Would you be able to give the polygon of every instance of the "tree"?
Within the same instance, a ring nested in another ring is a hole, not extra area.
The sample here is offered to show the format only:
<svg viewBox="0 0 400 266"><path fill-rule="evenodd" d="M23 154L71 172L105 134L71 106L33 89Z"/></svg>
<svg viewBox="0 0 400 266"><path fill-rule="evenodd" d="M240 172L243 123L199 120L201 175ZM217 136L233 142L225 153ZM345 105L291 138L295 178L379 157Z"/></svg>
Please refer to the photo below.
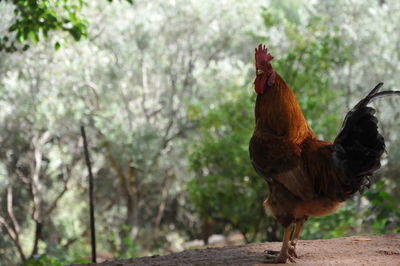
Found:
<svg viewBox="0 0 400 266"><path fill-rule="evenodd" d="M0 51L4 50L7 52L15 52L21 49L25 51L30 47L30 42L37 44L40 40L48 41L50 32L59 32L68 34L76 41L80 40L88 37L88 21L81 14L82 9L86 4L84 0L69 0L65 1L55 0L45 0L41 1L29 0L6 0L2 7L6 9L6 12L13 10L13 17L9 17L7 24L8 29L0 37ZM58 40L53 40L54 49L59 49L62 42ZM132 5L134 0L126 0ZM112 3L112 0L107 1Z"/></svg>
<svg viewBox="0 0 400 266"><path fill-rule="evenodd" d="M145 225L151 220L154 226L152 237L145 242L149 243L160 241L160 226L165 212L168 212L167 201L184 192L182 187L178 190L172 190L167 187L188 180L188 171L178 171L186 164L186 160L179 155L183 153L183 141L197 128L197 123L189 119L186 110L188 106L206 95L206 91L202 90L201 84L212 76L223 73L223 69L214 69L214 73L205 67L226 58L235 57L234 52L223 49L229 42L236 43L231 32L239 30L241 26L230 15L237 17L240 5L232 5L230 11L224 15L222 10L216 9L207 13L196 13L200 3L186 4L178 1L174 6L160 1L157 5L138 4L132 14L142 14L141 20L135 15L129 25L121 21L119 32L114 29L104 29L104 33L111 37L96 40L97 46L111 54L114 64L103 70L107 73L104 81L113 85L103 88L97 85L102 96L99 102L100 108L95 112L102 112L103 117L95 116L94 122L104 142L104 150L108 157L111 167L118 178L126 209L126 217L124 223L126 230L120 231L121 252L126 254L127 246L126 242L132 243L135 239L142 238L149 234ZM108 102L116 102L117 106L110 113ZM215 24L215 30L205 30L210 22ZM110 119L114 116L116 108L120 110L118 118ZM120 94L116 96L115 89L110 92L109 87L118 89ZM213 6L212 2L207 2L208 8ZM131 44L129 49L125 48L127 43ZM229 31L224 30L229 23ZM186 31L189 25L191 32ZM117 38L116 34L125 37Z"/></svg>
<svg viewBox="0 0 400 266"><path fill-rule="evenodd" d="M18 74L25 77L20 79L18 84L1 81L2 90L1 101L2 105L7 107L2 114L1 141L1 166L3 170L1 177L2 185L1 198L2 214L0 218L0 224L13 243L22 261L32 258L39 253L39 245L43 240L55 241L63 239L67 242L73 240L66 235L62 235L64 231L58 228L59 234L51 234L52 229L59 226L53 216L63 199L68 194L70 186L77 181L72 177L79 168L81 153L78 144L71 135L71 131L65 131L61 135L57 123L57 117L49 114L65 115L61 109L53 103L51 98L43 99L44 95L50 96L50 91L44 92L39 84L45 83L41 72L29 72L30 64L39 65L33 58L27 58L24 68L17 70ZM32 236L31 241L27 242L22 240L29 231ZM6 71L13 67L6 63L1 68ZM17 91L14 86L20 86Z"/></svg>
<svg viewBox="0 0 400 266"><path fill-rule="evenodd" d="M18 95L2 98L4 105L13 110L24 105L25 111L35 122L34 128L24 128L18 122L11 132L40 132L45 129L79 146L79 124L84 123L91 141L97 212L98 236L99 250L106 250L118 255L133 256L141 250L149 250L165 244L170 226L181 225L180 234L191 233L193 221L188 210L184 183L192 176L186 167L187 161L184 155L184 143L197 127L197 122L188 120L187 107L200 99L211 96L203 87L210 81L220 82L233 77L224 67L241 61L234 50L226 50L227 44L239 47L248 39L236 38L247 30L237 18L242 11L242 3L233 4L226 11L215 8L217 4L211 1L207 2L207 12L200 11L201 3L185 4L181 2L174 6L160 1L157 5L150 3L138 3L135 8L123 2L114 9L109 8L105 14L101 5L91 9L91 16L96 17L101 13L104 18L91 26L101 29L97 37L82 41L78 44L71 44L55 52L49 43L41 43L22 54L3 56L2 95ZM47 253L65 258L82 256L87 248L85 239L80 236L85 230L85 176L78 173L73 174L69 188L59 201L62 208L56 208L48 224L60 232L59 239L69 247L69 252L63 252L63 246L51 245L54 237L47 233L39 241L38 253ZM32 233L31 218L26 215L23 238ZM43 155L56 162L70 155L64 153L59 157L46 151ZM51 199L50 190L43 190L42 198ZM54 142L46 143L49 150L55 149ZM59 180L46 186L63 184ZM206 27L211 24L215 26L211 31ZM192 31L187 31L187 25L191 25ZM67 232L59 228L70 228ZM1 180L7 180L4 173ZM48 180L43 173L42 180ZM78 169L83 166L80 160ZM70 221L74 218L79 224Z"/></svg>
<svg viewBox="0 0 400 266"><path fill-rule="evenodd" d="M87 37L87 21L80 16L80 12L85 2L81 0L59 1L53 1L47 0L43 1L19 0L6 1L8 5L11 5L14 10L14 17L10 19L9 24L8 31L4 33L0 40L0 51L4 50L7 52L14 52L21 48L25 50L29 48L29 40L36 45L41 39L47 40L51 31L65 32L72 36L74 40L78 41L83 37ZM54 45L57 50L60 46L60 42L55 41Z"/></svg>

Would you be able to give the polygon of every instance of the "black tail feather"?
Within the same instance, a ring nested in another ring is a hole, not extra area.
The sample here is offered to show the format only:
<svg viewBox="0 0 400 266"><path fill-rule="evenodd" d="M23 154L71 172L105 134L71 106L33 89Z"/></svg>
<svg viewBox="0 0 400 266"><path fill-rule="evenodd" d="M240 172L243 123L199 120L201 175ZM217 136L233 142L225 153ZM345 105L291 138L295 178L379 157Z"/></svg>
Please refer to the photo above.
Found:
<svg viewBox="0 0 400 266"><path fill-rule="evenodd" d="M386 91L378 92L384 84L379 82L371 92L351 109L344 119L343 125L339 133L334 142L334 146L335 150L333 155L336 167L341 170L343 174L342 182L344 190L349 194L353 194L357 191L361 191L370 184L370 178L377 169L381 168L380 160L382 155L385 151L385 145L383 136L378 132L378 120L374 115L376 111L374 108L367 106L370 102L380 98L395 95L400 96L400 91Z"/></svg>
<svg viewBox="0 0 400 266"><path fill-rule="evenodd" d="M361 106L365 106L369 104L371 102L377 99L389 96L397 95L400 96L400 91L385 91L379 92L384 83L382 82L381 82L377 84L366 97L361 100L350 112L361 107Z"/></svg>

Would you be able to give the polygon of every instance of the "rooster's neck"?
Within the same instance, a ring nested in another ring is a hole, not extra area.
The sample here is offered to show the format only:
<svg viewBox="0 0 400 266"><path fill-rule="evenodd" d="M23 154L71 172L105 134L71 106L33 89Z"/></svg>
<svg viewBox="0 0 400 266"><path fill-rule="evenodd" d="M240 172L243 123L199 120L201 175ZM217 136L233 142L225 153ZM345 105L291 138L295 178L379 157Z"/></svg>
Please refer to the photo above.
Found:
<svg viewBox="0 0 400 266"><path fill-rule="evenodd" d="M297 143L301 142L308 136L314 136L306 121L296 98L293 92L284 80L283 80L277 72L275 81L273 85L265 88L265 93L257 95L255 110L256 126L256 130L264 131L274 135L281 136Z"/></svg>

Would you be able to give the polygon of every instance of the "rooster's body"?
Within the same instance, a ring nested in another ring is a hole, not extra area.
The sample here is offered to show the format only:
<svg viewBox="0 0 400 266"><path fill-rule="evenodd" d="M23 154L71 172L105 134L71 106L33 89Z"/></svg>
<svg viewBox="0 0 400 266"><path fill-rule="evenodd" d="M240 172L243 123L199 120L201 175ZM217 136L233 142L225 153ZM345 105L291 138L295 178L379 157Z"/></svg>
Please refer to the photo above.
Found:
<svg viewBox="0 0 400 266"><path fill-rule="evenodd" d="M375 110L367 106L369 102L377 98L400 93L400 92L377 92L383 83L379 84L347 114L341 130L333 143L318 140L307 123L294 94L287 84L272 68L270 62L273 57L268 54L266 49L260 45L256 51L256 64L257 76L255 82L255 89L258 94L256 101L255 112L256 126L249 147L251 161L255 169L269 184L269 198L263 203L270 212L285 229L282 248L278 256L267 255L269 261L278 262L294 261L293 257L297 257L295 247L303 224L309 216L321 216L334 212L342 202L352 196L355 192L360 191L369 186L370 177L380 166L380 159L385 150L384 138L378 133L377 119L374 115ZM293 239L289 242L293 230Z"/></svg>

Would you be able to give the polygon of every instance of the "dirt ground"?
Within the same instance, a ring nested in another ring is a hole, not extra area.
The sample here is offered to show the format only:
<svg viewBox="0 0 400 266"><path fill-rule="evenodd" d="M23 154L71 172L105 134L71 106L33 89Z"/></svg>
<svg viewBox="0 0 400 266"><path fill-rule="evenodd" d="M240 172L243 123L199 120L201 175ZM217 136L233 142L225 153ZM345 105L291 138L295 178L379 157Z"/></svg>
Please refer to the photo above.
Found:
<svg viewBox="0 0 400 266"><path fill-rule="evenodd" d="M400 266L400 234L393 234L381 236L357 236L324 240L300 240L297 245L297 252L299 257L296 261L296 266L305 265L316 265L320 266L327 265L377 265L381 266L392 265ZM272 265L263 263L264 251L267 249L279 250L281 244L277 242L265 242L238 246L234 246L218 248L209 248L193 250L189 250L164 256L159 256L145 257L133 259L110 261L97 264L103 266L138 266L151 265L155 266L190 265Z"/></svg>

